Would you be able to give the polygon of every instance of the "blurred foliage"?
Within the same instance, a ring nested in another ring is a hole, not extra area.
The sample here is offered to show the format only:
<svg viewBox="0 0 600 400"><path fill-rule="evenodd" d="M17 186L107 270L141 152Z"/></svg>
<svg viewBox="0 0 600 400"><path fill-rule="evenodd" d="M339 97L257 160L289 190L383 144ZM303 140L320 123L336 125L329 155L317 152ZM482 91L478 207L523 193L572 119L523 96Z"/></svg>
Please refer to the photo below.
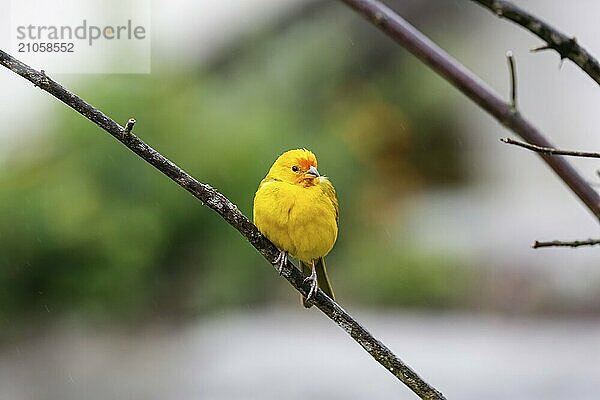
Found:
<svg viewBox="0 0 600 400"><path fill-rule="evenodd" d="M338 191L342 208L340 238L327 263L344 304L354 300L368 304L443 307L460 305L467 296L468 271L456 260L431 248L414 247L402 227L405 199L416 197L424 188L461 184L465 181L454 123L448 110L444 82L397 52L396 47L373 30L365 31L354 17L337 9L304 16L283 26L265 28L244 39L197 72L177 73L166 64L158 68L170 73L88 79L76 92L115 119L123 122L133 115L138 121L134 132L193 175L223 192L249 217L256 186L278 154L290 148L308 147L318 154L320 170L332 178ZM54 120L40 122L45 134L12 157L7 169L0 171L0 287L0 325L17 317L39 317L75 313L91 317L177 317L224 307L273 301L273 293L283 286L263 260L233 229L148 165L78 114L58 103L51 109Z"/></svg>

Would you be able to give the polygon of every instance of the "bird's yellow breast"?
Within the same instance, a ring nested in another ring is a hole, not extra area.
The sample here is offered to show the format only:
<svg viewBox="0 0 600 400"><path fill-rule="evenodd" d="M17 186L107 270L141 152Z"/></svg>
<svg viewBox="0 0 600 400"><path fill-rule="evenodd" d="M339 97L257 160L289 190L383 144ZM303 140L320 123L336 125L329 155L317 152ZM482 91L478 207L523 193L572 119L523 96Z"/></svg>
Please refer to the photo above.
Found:
<svg viewBox="0 0 600 400"><path fill-rule="evenodd" d="M337 210L328 192L323 190L322 183L306 187L275 180L264 179L259 187L254 200L254 222L261 232L267 236L278 248L286 251L300 260L308 263L312 260L323 257L330 252L336 240L338 231L337 220ZM324 182L331 187L331 184L323 176L319 182Z"/></svg>

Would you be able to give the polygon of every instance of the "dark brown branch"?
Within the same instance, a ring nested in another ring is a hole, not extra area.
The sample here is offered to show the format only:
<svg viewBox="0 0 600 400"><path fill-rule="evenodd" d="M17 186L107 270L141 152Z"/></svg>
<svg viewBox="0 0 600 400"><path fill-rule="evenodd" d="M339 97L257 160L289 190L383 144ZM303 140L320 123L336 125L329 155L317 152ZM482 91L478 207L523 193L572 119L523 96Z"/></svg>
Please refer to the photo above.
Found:
<svg viewBox="0 0 600 400"><path fill-rule="evenodd" d="M0 64L13 71L71 107L107 132L144 160L153 166L218 214L227 222L240 232L259 252L264 258L273 263L278 255L278 250L238 209L233 203L222 194L207 184L198 181L144 142L131 132L135 120L129 120L125 128L41 72L35 70L6 53L0 50ZM359 344L379 363L423 399L444 399L441 393L427 383L414 371L381 342L374 337L350 315L319 289L314 297L313 304L352 337ZM311 285L304 282L304 275L289 261L283 271L283 275L296 290L306 297Z"/></svg>
<svg viewBox="0 0 600 400"><path fill-rule="evenodd" d="M342 0L397 42L404 47L485 110L507 128L517 134L527 142L550 148L554 147L539 130L517 112L513 112L509 104L501 98L475 75L388 7L376 0ZM565 158L551 156L538 152L540 156L571 189L597 218L600 219L600 196L581 176L570 164Z"/></svg>
<svg viewBox="0 0 600 400"><path fill-rule="evenodd" d="M568 58L577 65L595 81L600 85L600 64L586 49L579 45L574 37L569 37L542 20L524 10L508 1L498 0L472 0L491 11L496 15L501 18L507 19L519 25L533 33L546 42L546 44L531 51L539 51L552 49L558 52L562 60Z"/></svg>
<svg viewBox="0 0 600 400"><path fill-rule="evenodd" d="M562 155L578 157L593 158L600 158L600 153L594 152L575 151L569 150L565 150L547 147L543 147L507 138L500 139L501 142L521 147L539 153L550 155Z"/></svg>
<svg viewBox="0 0 600 400"><path fill-rule="evenodd" d="M591 246L600 245L600 239L587 239L589 240L571 241L558 241L558 240L543 242L545 241L535 241L531 248L535 248L534 249L546 247L572 247L572 248L584 246Z"/></svg>

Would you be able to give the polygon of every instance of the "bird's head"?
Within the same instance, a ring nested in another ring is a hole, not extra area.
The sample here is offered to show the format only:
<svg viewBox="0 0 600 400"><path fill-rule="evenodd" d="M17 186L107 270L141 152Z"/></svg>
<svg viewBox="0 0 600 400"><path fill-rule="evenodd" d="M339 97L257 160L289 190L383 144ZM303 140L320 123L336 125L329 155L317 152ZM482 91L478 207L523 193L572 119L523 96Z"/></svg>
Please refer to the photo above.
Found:
<svg viewBox="0 0 600 400"><path fill-rule="evenodd" d="M317 160L315 156L311 151L304 149L290 150L280 155L271 168L267 176L278 180L306 187L316 184L315 179L319 179L320 175L317 169Z"/></svg>

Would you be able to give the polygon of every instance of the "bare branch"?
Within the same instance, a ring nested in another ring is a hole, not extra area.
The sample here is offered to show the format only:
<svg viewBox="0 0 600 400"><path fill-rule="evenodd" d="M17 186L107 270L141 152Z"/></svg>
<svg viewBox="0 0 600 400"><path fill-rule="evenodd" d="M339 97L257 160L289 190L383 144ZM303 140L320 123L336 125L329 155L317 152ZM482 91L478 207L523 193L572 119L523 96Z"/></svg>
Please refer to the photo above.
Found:
<svg viewBox="0 0 600 400"><path fill-rule="evenodd" d="M558 240L543 242L545 241L535 241L531 248L535 248L534 249L546 247L572 247L572 248L584 246L591 246L600 245L600 239L587 239L589 240L571 241L558 241Z"/></svg>
<svg viewBox="0 0 600 400"><path fill-rule="evenodd" d="M517 88L516 71L515 60L512 52L508 51L506 54L508 66L509 66L511 88L510 93L510 100L511 98L510 106L512 111L517 113Z"/></svg>
<svg viewBox="0 0 600 400"><path fill-rule="evenodd" d="M199 182L172 162L131 133L134 122L130 119L124 128L101 112L42 73L35 70L0 49L0 64L23 77L69 106L111 135L144 160L153 166L218 214L227 222L241 233L260 253L267 260L274 263L279 253L277 249L238 209L233 203L222 194L207 184ZM419 396L424 399L444 399L443 395L427 383L414 371L381 342L374 337L350 315L335 302L328 297L319 289L313 297L313 304L346 332L378 362ZM289 260L283 271L283 275L296 290L306 298L310 289L310 283L305 283L305 277Z"/></svg>
<svg viewBox="0 0 600 400"><path fill-rule="evenodd" d="M574 37L569 37L542 20L508 1L500 0L472 0L491 11L496 15L501 18L507 19L519 25L533 33L546 42L546 44L531 50L538 51L552 49L558 52L562 60L568 58L577 65L589 76L600 85L600 64L586 49L579 45Z"/></svg>
<svg viewBox="0 0 600 400"><path fill-rule="evenodd" d="M550 155L562 155L578 157L593 158L600 158L600 153L594 152L586 152L580 151L564 150L548 147L544 147L531 144L507 138L500 139L501 142L521 147L538 153Z"/></svg>
<svg viewBox="0 0 600 400"><path fill-rule="evenodd" d="M390 37L409 51L480 106L507 128L517 134L527 142L550 148L554 147L539 130L517 112L512 112L510 105L501 98L474 74L389 8L377 0L342 0L375 25ZM552 157L538 152L543 159L582 201L595 216L600 220L600 196L580 175L564 157Z"/></svg>

